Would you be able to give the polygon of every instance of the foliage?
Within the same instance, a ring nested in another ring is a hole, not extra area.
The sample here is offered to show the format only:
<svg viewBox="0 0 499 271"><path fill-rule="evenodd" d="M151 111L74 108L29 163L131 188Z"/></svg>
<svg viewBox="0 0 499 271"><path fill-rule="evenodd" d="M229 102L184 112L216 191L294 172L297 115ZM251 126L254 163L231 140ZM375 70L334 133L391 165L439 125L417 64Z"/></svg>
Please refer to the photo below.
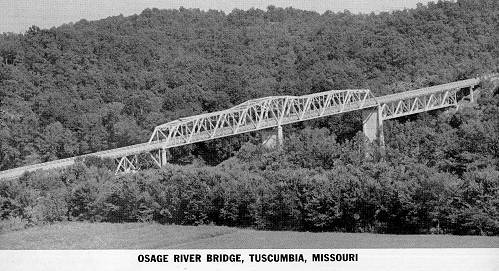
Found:
<svg viewBox="0 0 499 271"><path fill-rule="evenodd" d="M330 89L369 88L378 94L385 94L462 79L497 70L499 57L497 16L498 8L494 0L459 0L454 2L441 1L409 10L367 15L345 12L320 14L293 9L235 10L229 14L191 9L167 10L147 9L141 14L128 17L118 16L94 22L83 21L50 29L30 28L25 34L0 34L0 170L146 141L154 125L189 115L223 109L251 98L272 95L298 95ZM28 173L17 180L0 182L0 230L19 229L32 225L68 220L122 222L145 221L186 225L213 224L279 230L403 233L437 233L499 235L499 99L493 84L483 84L476 105L461 104L459 110L427 113L385 122L386 157L380 160L366 159L365 152L366 140L360 132L362 124L358 112L287 126L283 149L267 149L260 144L262 134L254 133L172 149L170 161L184 166L173 165L119 176L114 175L112 162L87 155L70 168Z"/></svg>
<svg viewBox="0 0 499 271"><path fill-rule="evenodd" d="M332 231L398 233L443 233L497 235L499 228L498 198L499 171L490 168L466 173L463 178L418 164L401 162L396 165L385 162L365 162L359 167L345 164L338 159L333 169L327 170L322 169L286 168L249 171L230 170L219 167L170 166L159 170L146 170L130 175L114 176L108 172L84 167L81 181L68 182L72 169L63 170L50 176L30 177L30 181L21 186L16 180L2 185L0 191L3 220L10 221L14 219L35 224L64 220L80 220L117 222L154 221L171 224L194 225L213 223L223 225L279 230ZM39 185L50 183L55 180L63 185Z"/></svg>
<svg viewBox="0 0 499 271"><path fill-rule="evenodd" d="M190 115L224 109L252 98L279 94L298 95L330 89L370 88L377 94L385 94L462 79L497 70L499 55L498 45L497 3L493 0L460 0L455 2L440 1L413 9L376 14L354 14L347 12L321 14L289 8L284 9L271 6L265 11L253 9L247 11L235 10L228 14L211 10L186 9L170 10L146 9L140 15L118 16L91 22L85 20L49 29L30 28L23 34L4 33L0 37L0 170L118 147L146 141L155 125ZM174 157L177 162L190 162L193 154L210 165L216 165L234 154L245 139L233 138L197 144ZM328 128L339 143L353 138L361 126L359 115L349 114L344 116L311 122L311 126ZM475 138L480 135L465 134ZM474 129L472 122L468 129Z"/></svg>

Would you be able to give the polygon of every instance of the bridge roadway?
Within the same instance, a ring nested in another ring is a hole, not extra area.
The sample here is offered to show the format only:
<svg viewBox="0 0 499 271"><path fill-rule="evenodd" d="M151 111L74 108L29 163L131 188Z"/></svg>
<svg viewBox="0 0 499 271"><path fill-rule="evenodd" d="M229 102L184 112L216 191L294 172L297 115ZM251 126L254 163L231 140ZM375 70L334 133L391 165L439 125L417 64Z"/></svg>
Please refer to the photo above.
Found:
<svg viewBox="0 0 499 271"><path fill-rule="evenodd" d="M426 95L439 92L443 90L454 89L459 89L474 86L479 84L481 80L478 78L474 78L470 79L464 80L443 84L414 90L402 92L381 96L376 98L379 103L382 104L393 102L405 99L409 99L415 97Z"/></svg>
<svg viewBox="0 0 499 271"><path fill-rule="evenodd" d="M399 101L441 92L451 90L457 90L472 87L477 85L481 82L479 78L474 78L465 80L424 88L377 97L370 97L362 101L354 102L344 106L340 113L336 107L331 107L306 111L300 118L298 115L284 117L281 123L279 124L272 120L265 120L257 127L250 125L244 125L238 128L237 133L230 127L222 127L214 134L207 132L200 132L192 136L188 142L181 138L171 138L168 140L162 140L142 143L119 148L102 151L74 157L20 167L3 171L0 171L0 179L11 179L19 177L26 172L30 172L38 170L46 170L70 166L79 158L83 158L89 156L94 156L102 158L110 158L114 159L161 149L176 147L217 138L275 127L279 125L288 124L346 112L371 108ZM430 108L426 111L435 109L437 108Z"/></svg>

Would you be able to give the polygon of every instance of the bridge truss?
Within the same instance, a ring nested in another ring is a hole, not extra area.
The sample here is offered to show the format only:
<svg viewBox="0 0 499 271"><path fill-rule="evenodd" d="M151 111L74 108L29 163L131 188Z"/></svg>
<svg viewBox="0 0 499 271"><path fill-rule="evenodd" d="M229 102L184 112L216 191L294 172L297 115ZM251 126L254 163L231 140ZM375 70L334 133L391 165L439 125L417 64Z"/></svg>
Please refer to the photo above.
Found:
<svg viewBox="0 0 499 271"><path fill-rule="evenodd" d="M292 123L361 109L374 106L377 104L371 92L366 89L351 89L347 90L334 90L301 96L272 96L258 99L250 100L226 110L192 116L178 119L168 123L156 126L150 138L149 143L157 148L149 153L151 158L160 168L166 161L166 149L219 138L270 128ZM137 166L133 155L122 157L117 161L119 165L116 172L135 170Z"/></svg>
<svg viewBox="0 0 499 271"><path fill-rule="evenodd" d="M473 90L475 86L479 84L480 80L475 78L430 87L379 97L378 100L381 112L381 118L385 120L396 118L418 113L444 108L458 106L458 101L457 92L464 88L469 88L469 92L467 95L473 101Z"/></svg>
<svg viewBox="0 0 499 271"><path fill-rule="evenodd" d="M116 160L117 166L116 173L134 171L139 169L139 158L146 156L150 158L156 165L160 167L166 163L166 149L218 138L276 127L282 135L281 125L303 121L358 110L368 109L370 113L364 127L365 132L370 129L374 138L376 130L382 130L382 121L427 111L458 105L459 99L458 94L460 90L469 88L472 102L473 98L473 88L487 78L474 78L431 87L382 96L375 98L369 90L363 89L334 90L300 96L273 96L250 100L226 110L182 118L156 126L148 142L95 153L16 168L0 172L0 179L20 177L26 171L44 170L73 165L77 159L87 156L96 156L102 158L111 158ZM497 74L492 74L491 78L499 78Z"/></svg>
<svg viewBox="0 0 499 271"><path fill-rule="evenodd" d="M274 96L251 100L226 110L179 119L156 127L149 141L151 143L162 142L166 148L176 146L184 145L217 138L275 127L280 125L332 115L374 106L377 105L370 90L335 90L302 96Z"/></svg>

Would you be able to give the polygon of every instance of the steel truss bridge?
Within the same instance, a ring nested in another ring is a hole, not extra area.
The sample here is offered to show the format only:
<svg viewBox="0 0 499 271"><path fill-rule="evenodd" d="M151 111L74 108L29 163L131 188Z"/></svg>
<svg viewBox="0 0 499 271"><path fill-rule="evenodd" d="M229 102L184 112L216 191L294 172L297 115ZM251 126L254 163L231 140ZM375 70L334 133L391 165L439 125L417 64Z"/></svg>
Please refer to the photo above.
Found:
<svg viewBox="0 0 499 271"><path fill-rule="evenodd" d="M19 177L26 172L66 167L74 164L77 159L91 156L114 159L117 165L116 173L133 171L138 170L138 155L146 153L159 168L167 163L167 149L199 142L276 127L278 145L283 143L282 129L283 125L360 110L363 112L364 132L368 139L383 146L383 120L387 120L427 111L450 107L457 107L460 100L465 99L473 100L474 89L484 78L473 78L465 80L383 96L376 97L367 89L333 90L300 96L273 96L250 100L225 110L182 118L155 127L149 141L144 143L63 159L6 170L0 172L0 179L7 179ZM462 90L466 92L465 96L457 94Z"/></svg>

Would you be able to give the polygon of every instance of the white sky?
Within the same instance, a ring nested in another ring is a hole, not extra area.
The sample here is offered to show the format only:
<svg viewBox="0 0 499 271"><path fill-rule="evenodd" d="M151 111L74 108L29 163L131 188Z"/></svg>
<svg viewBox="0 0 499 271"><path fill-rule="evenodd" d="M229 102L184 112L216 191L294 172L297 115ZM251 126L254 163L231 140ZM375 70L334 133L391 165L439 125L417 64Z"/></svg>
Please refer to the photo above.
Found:
<svg viewBox="0 0 499 271"><path fill-rule="evenodd" d="M79 21L80 19L95 20L121 14L126 16L139 13L146 8L157 8L162 9L183 7L188 8L199 8L204 10L213 9L222 10L227 13L236 8L245 10L253 7L265 10L267 6L272 5L279 7L292 7L300 9L316 11L322 13L327 10L340 11L347 9L354 13L367 13L416 7L417 2L425 3L429 0L265 0L144 0L28 0L0 0L0 32L24 32L30 25L36 25L42 28L48 28L66 23Z"/></svg>

